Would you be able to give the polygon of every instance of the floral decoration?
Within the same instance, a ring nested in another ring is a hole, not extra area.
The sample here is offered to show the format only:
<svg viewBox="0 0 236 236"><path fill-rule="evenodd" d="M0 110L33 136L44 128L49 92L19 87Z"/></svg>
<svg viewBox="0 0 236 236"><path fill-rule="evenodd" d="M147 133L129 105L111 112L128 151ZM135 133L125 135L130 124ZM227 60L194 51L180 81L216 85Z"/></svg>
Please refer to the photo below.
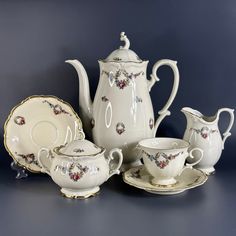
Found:
<svg viewBox="0 0 236 236"><path fill-rule="evenodd" d="M57 165L55 168L55 170L62 170L62 172L66 174L67 172L69 176L72 181L76 182L81 179L84 175L84 174L88 172L89 168L86 166L83 167L83 166L78 163L73 162L68 165L69 166L65 166Z"/></svg>
<svg viewBox="0 0 236 236"><path fill-rule="evenodd" d="M118 57L114 57L113 60L116 61L121 61L122 59Z"/></svg>
<svg viewBox="0 0 236 236"><path fill-rule="evenodd" d="M105 96L104 96L101 98L103 102L106 102L110 100Z"/></svg>
<svg viewBox="0 0 236 236"><path fill-rule="evenodd" d="M25 118L21 116L17 116L14 118L14 122L18 125L24 125L25 123Z"/></svg>
<svg viewBox="0 0 236 236"><path fill-rule="evenodd" d="M91 127L94 128L95 124L95 120L92 118L90 122L91 123Z"/></svg>
<svg viewBox="0 0 236 236"><path fill-rule="evenodd" d="M142 71L139 72L134 74L135 73L130 73L130 74L124 69L120 69L115 72L114 78L110 78L111 75L112 76L109 72L103 70L102 73L103 74L107 75L108 77L109 78L112 80L114 79L116 85L119 89L123 89L128 86L130 85L130 80L131 82L134 78L135 79L141 75L144 75L144 72ZM122 74L125 78L123 79L119 79L119 78Z"/></svg>
<svg viewBox="0 0 236 236"><path fill-rule="evenodd" d="M44 100L43 103L47 103L50 107L51 108L52 108L55 115L58 115L63 113L68 115L73 116L68 112L66 111L58 104L55 105L46 100Z"/></svg>
<svg viewBox="0 0 236 236"><path fill-rule="evenodd" d="M153 118L150 118L149 121L149 125L150 129L153 129L154 125L154 122Z"/></svg>
<svg viewBox="0 0 236 236"><path fill-rule="evenodd" d="M198 134L200 134L202 138L207 139L211 133L214 133L219 131L216 129L211 129L206 126L205 126L200 129L191 128L189 129L197 133Z"/></svg>
<svg viewBox="0 0 236 236"><path fill-rule="evenodd" d="M16 152L15 154L20 157L24 160L26 164L34 164L40 167L40 166L37 160L36 159L35 155L33 153L27 154L19 154Z"/></svg>
<svg viewBox="0 0 236 236"><path fill-rule="evenodd" d="M181 154L183 154L183 151L179 152L175 154L172 154L168 155L164 153L160 152L156 153L155 155L151 154L148 153L143 150L142 152L147 156L150 161L155 161L156 166L160 168L160 169L164 169L169 164L171 160L173 160L178 156Z"/></svg>
<svg viewBox="0 0 236 236"><path fill-rule="evenodd" d="M125 127L124 123L120 122L118 122L116 126L116 131L120 136L124 131L125 133Z"/></svg>
<svg viewBox="0 0 236 236"><path fill-rule="evenodd" d="M72 151L76 153L80 153L84 152L84 149L76 148Z"/></svg>
<svg viewBox="0 0 236 236"><path fill-rule="evenodd" d="M141 97L136 96L135 98L135 102L138 103L142 103L143 101Z"/></svg>
<svg viewBox="0 0 236 236"><path fill-rule="evenodd" d="M72 180L76 182L77 181L82 178L84 174L88 171L88 167L87 166L83 167L78 163L77 164L73 163L72 163L69 168L69 175ZM75 171L73 170L77 167L79 171Z"/></svg>
<svg viewBox="0 0 236 236"><path fill-rule="evenodd" d="M140 171L141 171L139 168L138 170L131 172L130 177L140 179L141 178Z"/></svg>

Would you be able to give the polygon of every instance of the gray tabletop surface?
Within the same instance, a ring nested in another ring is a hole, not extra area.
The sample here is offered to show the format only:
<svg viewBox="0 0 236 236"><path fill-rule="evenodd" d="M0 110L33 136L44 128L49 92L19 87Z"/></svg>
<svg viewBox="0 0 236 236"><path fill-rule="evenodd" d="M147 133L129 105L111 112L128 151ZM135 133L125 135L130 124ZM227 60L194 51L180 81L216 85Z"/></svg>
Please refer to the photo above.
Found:
<svg viewBox="0 0 236 236"><path fill-rule="evenodd" d="M236 177L235 170L229 166L223 169L219 167L218 171L214 175L210 176L207 182L202 186L177 195L169 196L163 196L153 195L129 186L123 182L121 176L116 176L112 178L102 186L99 195L85 200L73 200L64 198L60 193L59 189L47 175L31 174L27 179L15 180L15 172L6 167L6 162L0 168L0 188L1 192L0 199L0 206L1 218L0 223L1 235L16 235L18 231L22 235L49 235L49 233L55 235L68 235L72 234L81 235L145 235L149 234L162 235L236 235L236 223L235 218L236 206L235 202L236 198L236 189L235 185Z"/></svg>

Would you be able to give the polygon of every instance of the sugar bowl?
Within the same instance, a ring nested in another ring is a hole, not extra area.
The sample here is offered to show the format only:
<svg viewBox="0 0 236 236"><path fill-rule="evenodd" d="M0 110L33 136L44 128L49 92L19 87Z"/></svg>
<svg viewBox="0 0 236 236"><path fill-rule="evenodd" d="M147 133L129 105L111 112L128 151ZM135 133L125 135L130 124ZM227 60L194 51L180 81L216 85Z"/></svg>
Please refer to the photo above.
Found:
<svg viewBox="0 0 236 236"><path fill-rule="evenodd" d="M75 140L67 144L56 147L51 152L47 149L41 149L39 155L39 162L42 167L42 172L49 174L55 183L61 187L61 191L67 198L87 198L96 194L100 190L99 186L109 179L113 174L119 174L119 169L122 163L123 159L122 151L117 148L111 150L106 159L105 154L105 149L94 144L88 140L82 139L84 140Z"/></svg>

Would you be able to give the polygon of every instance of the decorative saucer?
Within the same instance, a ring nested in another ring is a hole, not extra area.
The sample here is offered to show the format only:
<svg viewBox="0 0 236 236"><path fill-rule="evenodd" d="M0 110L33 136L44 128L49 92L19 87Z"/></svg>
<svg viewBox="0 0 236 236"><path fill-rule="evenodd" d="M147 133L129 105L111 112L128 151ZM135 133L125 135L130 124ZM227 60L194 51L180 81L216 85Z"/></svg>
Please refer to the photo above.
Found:
<svg viewBox="0 0 236 236"><path fill-rule="evenodd" d="M54 96L45 96L32 96L24 100L20 104L13 108L5 123L4 130L4 144L11 157L16 161L18 165L23 167L32 172L41 172L41 167L38 162L38 157L39 153L42 148L52 149L53 147L61 145L76 139L84 139L84 134L82 128L82 122L71 106L62 100Z"/></svg>
<svg viewBox="0 0 236 236"><path fill-rule="evenodd" d="M206 174L204 174L201 170L193 169L188 168L184 170L180 176L176 177L177 182L175 184L171 185L163 186L165 185L155 185L151 184L151 178L150 174L146 171L146 168L142 165L143 166L134 167L127 171L123 174L123 178L124 182L128 184L137 188L142 189L146 191L154 194L167 195L171 195L180 193L192 188L194 188L201 185L205 183L208 178Z"/></svg>

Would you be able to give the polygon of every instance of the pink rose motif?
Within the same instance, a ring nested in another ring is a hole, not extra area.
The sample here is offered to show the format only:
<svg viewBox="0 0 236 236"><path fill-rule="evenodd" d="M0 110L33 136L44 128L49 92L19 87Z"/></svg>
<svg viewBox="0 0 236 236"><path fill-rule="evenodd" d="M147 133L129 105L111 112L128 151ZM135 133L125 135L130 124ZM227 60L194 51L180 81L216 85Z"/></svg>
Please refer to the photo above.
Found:
<svg viewBox="0 0 236 236"><path fill-rule="evenodd" d="M81 176L80 177L80 173L76 172L78 173L72 173L70 174L70 178L74 181L78 181L79 180Z"/></svg>
<svg viewBox="0 0 236 236"><path fill-rule="evenodd" d="M17 116L14 118L14 122L18 125L24 125L25 123L25 118L21 116Z"/></svg>
<svg viewBox="0 0 236 236"><path fill-rule="evenodd" d="M205 140L208 136L210 131L208 127L203 127L201 130L201 135Z"/></svg>
<svg viewBox="0 0 236 236"><path fill-rule="evenodd" d="M58 105L55 105L53 110L56 115L60 114L62 111L62 107L61 106L57 104Z"/></svg>
<svg viewBox="0 0 236 236"><path fill-rule="evenodd" d="M167 163L164 161L160 161L159 163L159 167L162 169L164 169L166 167Z"/></svg>
<svg viewBox="0 0 236 236"><path fill-rule="evenodd" d="M120 135L125 131L125 126L122 122L118 122L120 123L117 123L116 128L117 133Z"/></svg>
<svg viewBox="0 0 236 236"><path fill-rule="evenodd" d="M121 80L117 82L117 86L121 89L124 89L126 87L126 83L125 80Z"/></svg>

